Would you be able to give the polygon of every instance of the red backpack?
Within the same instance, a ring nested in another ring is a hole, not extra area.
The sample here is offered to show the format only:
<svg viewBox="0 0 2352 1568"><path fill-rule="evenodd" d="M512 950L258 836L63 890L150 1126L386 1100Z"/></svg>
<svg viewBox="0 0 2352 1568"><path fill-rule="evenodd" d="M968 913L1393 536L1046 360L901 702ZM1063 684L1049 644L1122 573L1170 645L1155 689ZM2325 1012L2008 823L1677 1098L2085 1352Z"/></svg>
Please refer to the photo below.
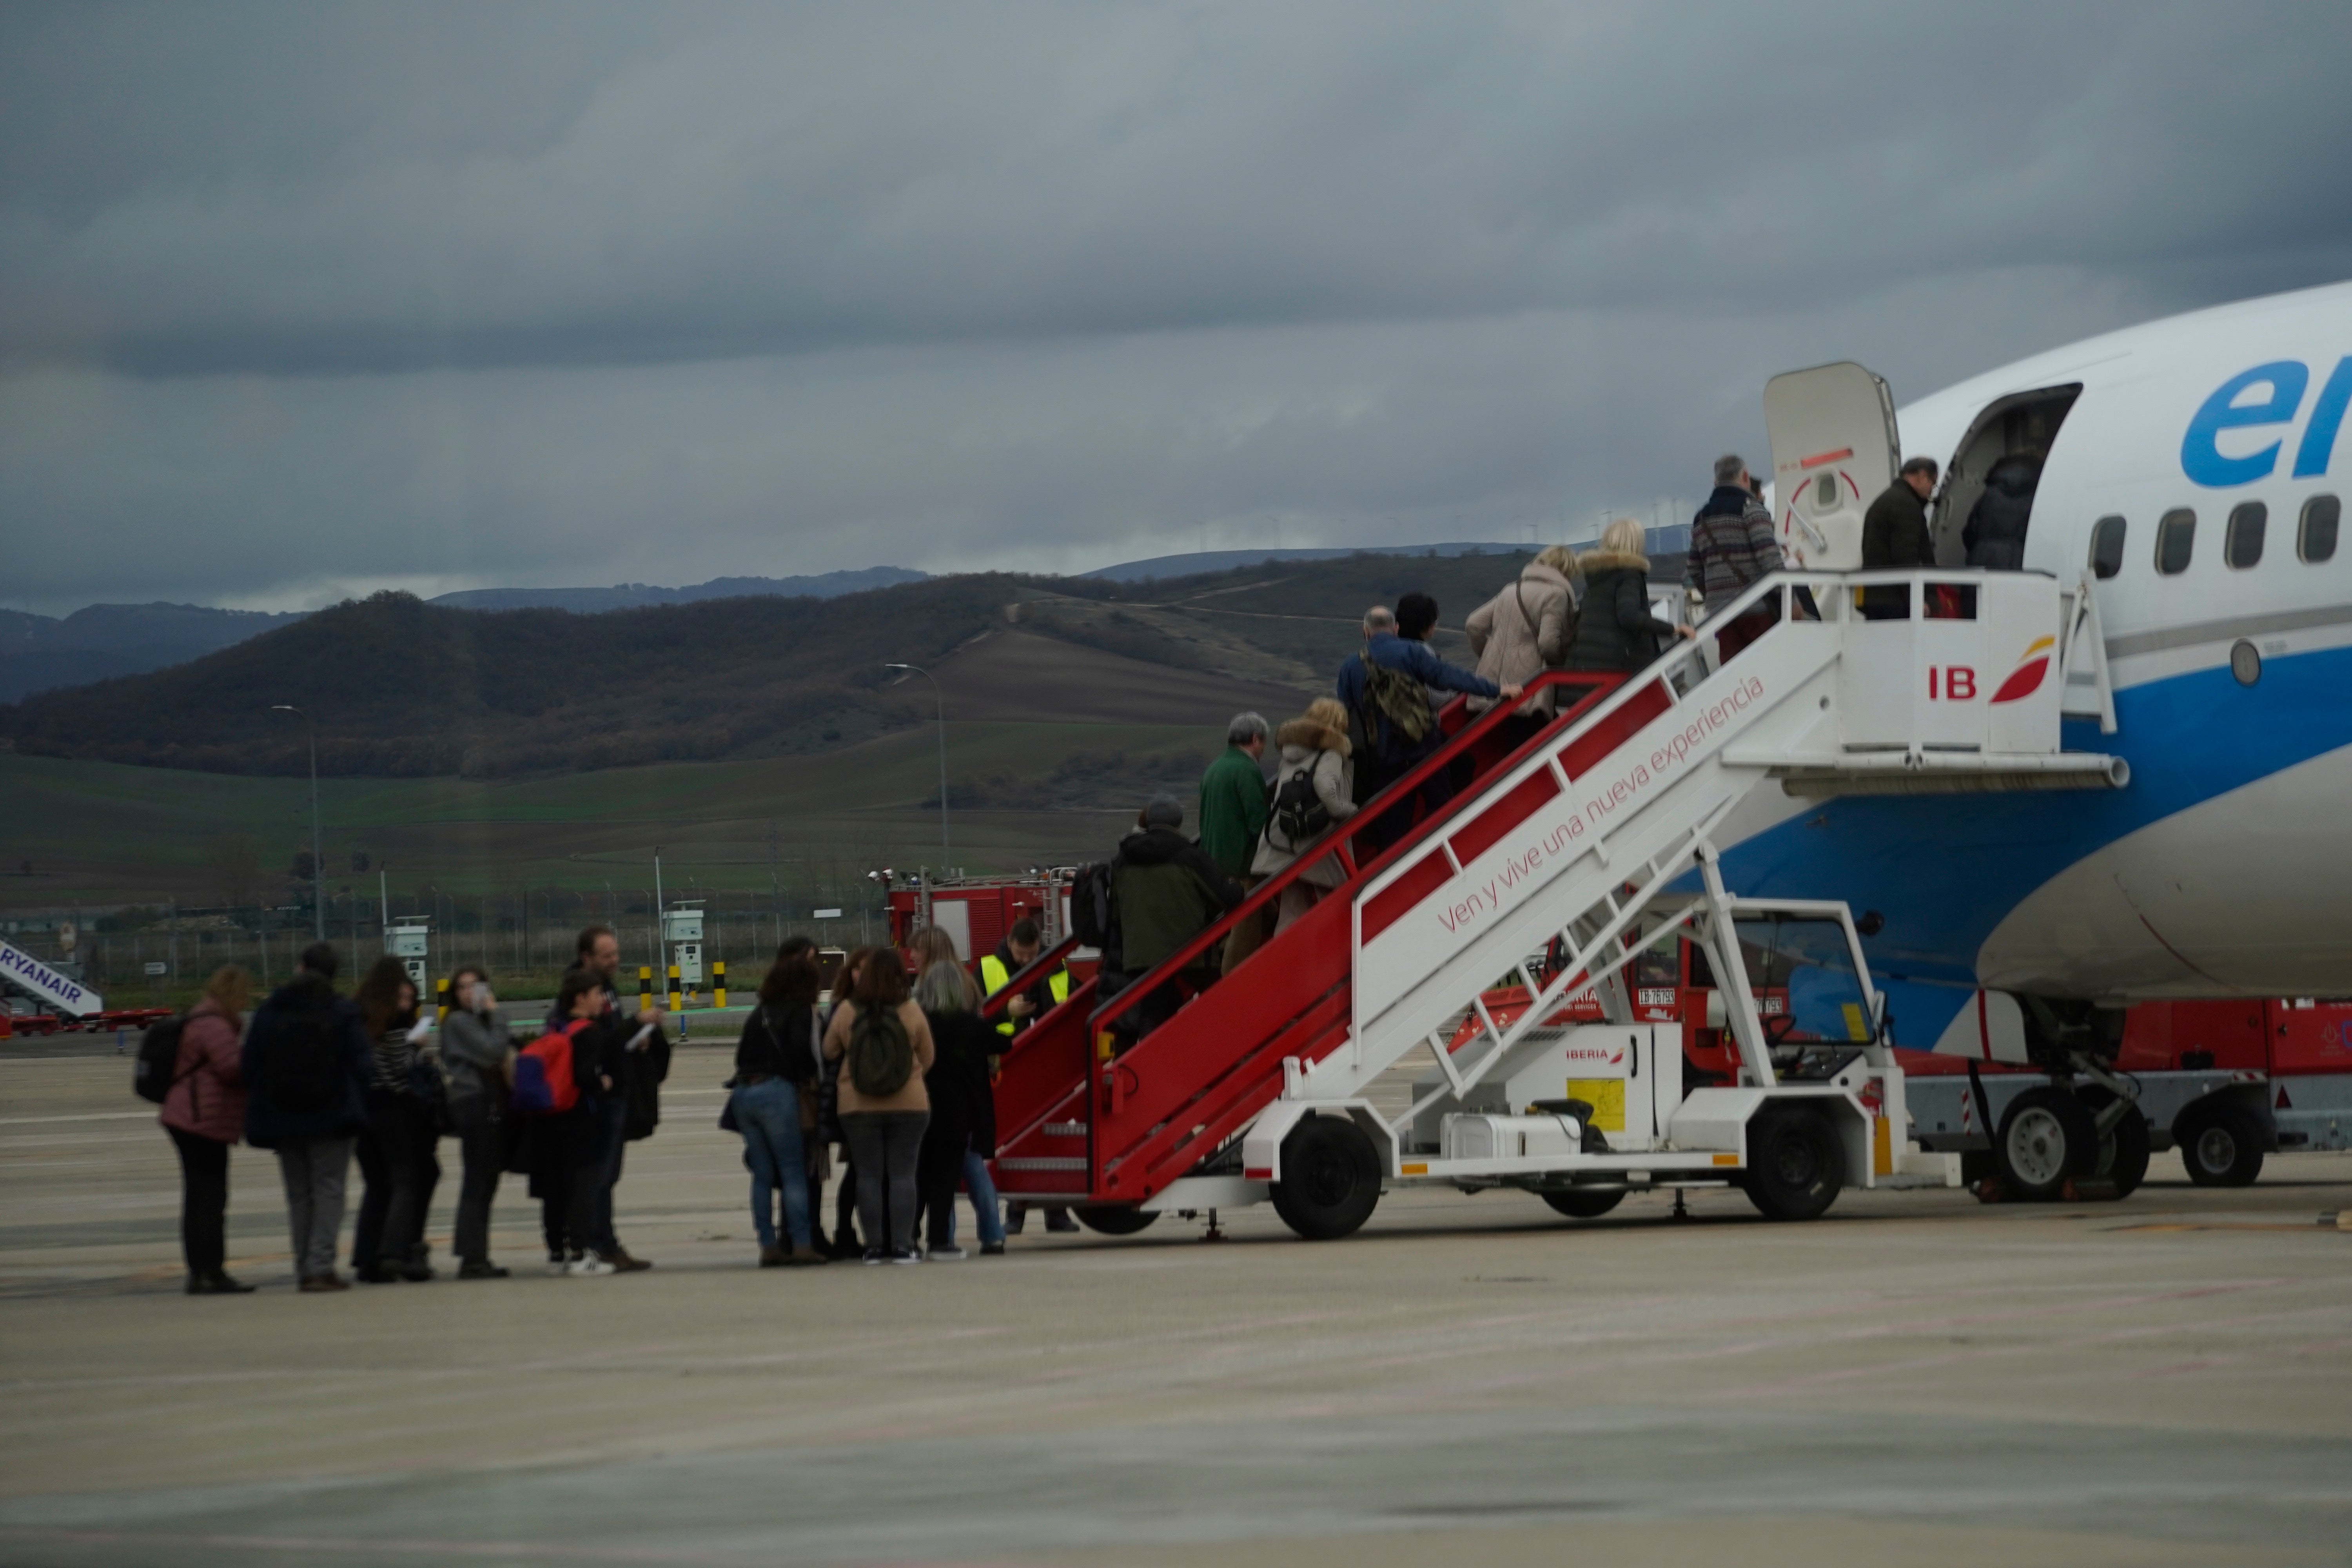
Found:
<svg viewBox="0 0 2352 1568"><path fill-rule="evenodd" d="M578 1104L579 1093L573 1068L573 1041L593 1020L573 1020L561 1029L545 1032L518 1052L511 1099L512 1109L523 1114L557 1114L572 1110Z"/></svg>

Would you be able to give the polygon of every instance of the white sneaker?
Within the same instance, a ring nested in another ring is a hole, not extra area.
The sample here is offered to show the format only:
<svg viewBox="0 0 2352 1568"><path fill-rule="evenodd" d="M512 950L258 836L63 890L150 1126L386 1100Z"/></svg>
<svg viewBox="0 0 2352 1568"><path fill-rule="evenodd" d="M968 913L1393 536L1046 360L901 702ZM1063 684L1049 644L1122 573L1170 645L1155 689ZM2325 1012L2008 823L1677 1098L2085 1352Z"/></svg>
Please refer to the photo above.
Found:
<svg viewBox="0 0 2352 1568"><path fill-rule="evenodd" d="M919 1265L923 1259L921 1254L911 1247L904 1250L894 1250L888 1256L889 1262L896 1265Z"/></svg>
<svg viewBox="0 0 2352 1568"><path fill-rule="evenodd" d="M566 1275L570 1270L571 1265L562 1258L551 1258L546 1266L548 1275L559 1277Z"/></svg>
<svg viewBox="0 0 2352 1568"><path fill-rule="evenodd" d="M966 1259L969 1254L960 1247L932 1247L924 1255L928 1261L958 1261Z"/></svg>
<svg viewBox="0 0 2352 1568"><path fill-rule="evenodd" d="M568 1273L572 1276L607 1276L616 1272L614 1266L593 1253L569 1263Z"/></svg>

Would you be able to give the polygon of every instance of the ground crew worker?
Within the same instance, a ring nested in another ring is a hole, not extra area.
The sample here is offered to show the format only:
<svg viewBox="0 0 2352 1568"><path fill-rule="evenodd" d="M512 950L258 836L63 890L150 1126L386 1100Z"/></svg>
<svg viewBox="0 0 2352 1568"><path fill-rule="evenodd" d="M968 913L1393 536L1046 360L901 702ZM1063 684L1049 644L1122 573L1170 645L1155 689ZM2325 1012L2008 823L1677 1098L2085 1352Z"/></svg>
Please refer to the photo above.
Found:
<svg viewBox="0 0 2352 1568"><path fill-rule="evenodd" d="M992 997L1009 984L1014 975L1035 961L1041 946L1041 935L1034 921L1024 918L1017 921L994 952L982 959L979 968L983 994ZM998 1034L1007 1039L1034 1024L1036 1019L1068 997L1072 979L1066 965L1008 1000L1004 1017L995 1026Z"/></svg>
<svg viewBox="0 0 2352 1568"><path fill-rule="evenodd" d="M1041 933L1033 920L1017 920L994 952L982 959L979 967L983 994L992 997L1010 984L1013 977L1035 961L1041 946ZM1057 966L1055 972L1008 1000L1004 1016L996 1025L1000 1051L1015 1035L1034 1026L1037 1019L1069 996L1072 980L1066 966ZM1045 1207L1045 1228L1052 1233L1075 1233L1079 1227L1066 1207ZM1004 1226L1010 1236L1024 1231L1028 1205L1016 1200L1006 1202Z"/></svg>

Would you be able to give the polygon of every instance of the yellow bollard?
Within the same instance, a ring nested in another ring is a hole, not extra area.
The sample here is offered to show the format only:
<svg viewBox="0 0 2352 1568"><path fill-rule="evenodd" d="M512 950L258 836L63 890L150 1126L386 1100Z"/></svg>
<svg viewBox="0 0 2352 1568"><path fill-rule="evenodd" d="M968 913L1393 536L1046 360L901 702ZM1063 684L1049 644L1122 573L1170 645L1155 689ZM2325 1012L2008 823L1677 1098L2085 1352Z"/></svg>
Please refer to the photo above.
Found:
<svg viewBox="0 0 2352 1568"><path fill-rule="evenodd" d="M727 1006L726 966L724 961L716 961L713 965L715 1007L723 1011Z"/></svg>
<svg viewBox="0 0 2352 1568"><path fill-rule="evenodd" d="M680 971L677 964L673 963L667 966L667 986L668 1010L674 1014L680 1010Z"/></svg>
<svg viewBox="0 0 2352 1568"><path fill-rule="evenodd" d="M650 1010L652 1004L652 971L649 965L641 965L638 973L640 984L640 1012Z"/></svg>
<svg viewBox="0 0 2352 1568"><path fill-rule="evenodd" d="M449 1008L449 981L445 977L436 983L436 1022L445 1020Z"/></svg>

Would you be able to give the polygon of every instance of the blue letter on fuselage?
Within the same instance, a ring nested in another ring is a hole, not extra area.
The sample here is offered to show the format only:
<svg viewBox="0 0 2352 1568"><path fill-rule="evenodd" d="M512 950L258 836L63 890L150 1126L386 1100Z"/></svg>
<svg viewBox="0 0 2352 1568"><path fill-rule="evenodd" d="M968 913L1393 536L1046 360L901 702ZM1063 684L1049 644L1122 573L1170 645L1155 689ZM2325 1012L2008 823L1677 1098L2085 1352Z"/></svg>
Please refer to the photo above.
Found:
<svg viewBox="0 0 2352 1568"><path fill-rule="evenodd" d="M2329 466L2332 451L2348 404L2352 404L2352 355L2340 360L2316 399L2296 458L2292 477L2305 478L2323 475Z"/></svg>
<svg viewBox="0 0 2352 1568"><path fill-rule="evenodd" d="M2231 379L2208 398L2189 423L2181 447L2182 468L2193 482L2212 488L2247 484L2272 473L2283 443L2277 440L2245 457L2227 458L2217 449L2216 437L2222 429L2291 423L2308 383L2308 369L2300 362L2282 361L2259 365ZM2232 401L2251 387L2267 383L2271 393L2265 400L2240 406Z"/></svg>

